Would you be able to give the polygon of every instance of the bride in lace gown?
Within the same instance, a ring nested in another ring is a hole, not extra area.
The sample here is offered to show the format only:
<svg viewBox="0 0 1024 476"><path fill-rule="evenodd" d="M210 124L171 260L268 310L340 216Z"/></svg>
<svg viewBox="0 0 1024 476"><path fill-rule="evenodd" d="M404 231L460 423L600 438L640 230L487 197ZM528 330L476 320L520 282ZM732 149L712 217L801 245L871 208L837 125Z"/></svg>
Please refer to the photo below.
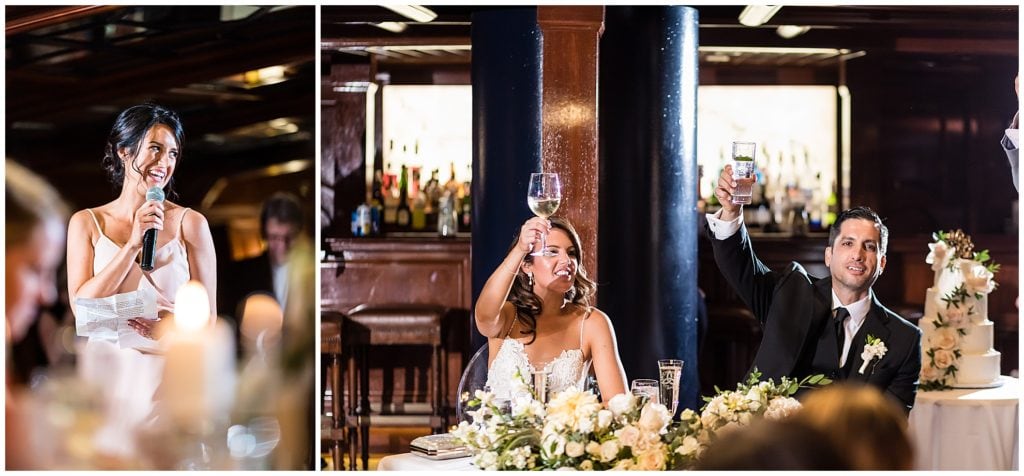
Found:
<svg viewBox="0 0 1024 476"><path fill-rule="evenodd" d="M587 276L582 264L580 239L572 225L563 218L553 217L548 220L536 217L526 221L504 260L486 282L475 306L475 318L478 329L488 337L489 365L487 384L498 398L510 398L514 392L513 377L517 371L528 380L531 373L542 369L547 371L549 392L553 394L574 386L582 389L592 367L603 401L626 391L626 377L619 356L613 327L607 315L588 304L596 286ZM547 234L546 245L556 256L530 256L541 234Z"/></svg>

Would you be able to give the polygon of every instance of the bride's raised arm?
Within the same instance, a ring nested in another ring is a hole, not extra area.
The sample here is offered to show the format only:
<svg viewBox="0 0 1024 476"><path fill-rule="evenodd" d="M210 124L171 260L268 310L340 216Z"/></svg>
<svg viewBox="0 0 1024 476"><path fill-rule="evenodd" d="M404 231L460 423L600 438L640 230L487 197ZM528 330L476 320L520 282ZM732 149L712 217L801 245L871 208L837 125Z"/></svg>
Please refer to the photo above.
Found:
<svg viewBox="0 0 1024 476"><path fill-rule="evenodd" d="M480 333L489 338L498 337L504 328L508 326L507 315L502 310L515 279L526 279L521 267L524 259L539 239L541 233L547 233L550 229L550 225L547 220L535 217L525 222L522 227L518 239L510 249L503 261L487 280L482 289L475 306L475 322Z"/></svg>

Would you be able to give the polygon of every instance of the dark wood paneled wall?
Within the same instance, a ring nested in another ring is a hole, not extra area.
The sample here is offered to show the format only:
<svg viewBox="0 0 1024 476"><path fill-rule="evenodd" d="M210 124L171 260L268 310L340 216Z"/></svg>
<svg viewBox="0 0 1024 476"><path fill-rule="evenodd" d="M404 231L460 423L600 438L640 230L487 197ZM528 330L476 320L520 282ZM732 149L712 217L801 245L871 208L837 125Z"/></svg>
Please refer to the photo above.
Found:
<svg viewBox="0 0 1024 476"><path fill-rule="evenodd" d="M332 64L324 63L324 75L321 79L321 197L320 224L325 236L351 236L349 215L358 205L366 200L365 134L367 125L365 88L373 78L370 64Z"/></svg>

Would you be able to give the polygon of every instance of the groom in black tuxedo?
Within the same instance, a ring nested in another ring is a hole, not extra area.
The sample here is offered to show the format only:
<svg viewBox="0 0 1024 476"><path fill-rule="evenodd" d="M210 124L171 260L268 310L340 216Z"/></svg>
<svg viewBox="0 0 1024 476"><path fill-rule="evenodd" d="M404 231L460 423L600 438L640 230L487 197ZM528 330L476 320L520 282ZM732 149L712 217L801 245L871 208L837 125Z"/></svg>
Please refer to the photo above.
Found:
<svg viewBox="0 0 1024 476"><path fill-rule="evenodd" d="M719 213L707 215L707 229L719 269L761 323L764 335L753 364L762 372L762 378L803 377L820 373L834 379L859 380L875 386L900 402L908 412L913 406L918 385L921 365L921 330L880 304L870 288L885 268L888 231L877 214L865 207L852 208L841 213L831 228L824 257L831 276L823 278L811 277L800 264L793 262L782 272L772 271L757 258L742 219L742 206L730 203L736 182L732 177L732 166L727 166L720 177L715 193L722 205ZM870 357L866 366L862 357L869 335L885 344L884 355Z"/></svg>

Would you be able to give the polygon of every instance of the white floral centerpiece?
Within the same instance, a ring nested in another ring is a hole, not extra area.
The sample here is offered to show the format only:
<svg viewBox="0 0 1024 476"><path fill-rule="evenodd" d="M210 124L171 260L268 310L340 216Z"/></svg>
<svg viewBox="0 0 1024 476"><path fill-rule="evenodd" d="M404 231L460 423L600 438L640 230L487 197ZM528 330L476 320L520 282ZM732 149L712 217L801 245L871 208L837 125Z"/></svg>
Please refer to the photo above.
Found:
<svg viewBox="0 0 1024 476"><path fill-rule="evenodd" d="M956 376L962 354L960 347L962 338L968 334L972 316L977 316L977 302L996 288L994 277L1000 266L992 262L988 250L973 252L974 246L969 236L959 230L947 232L940 231L932 235L935 242L928 244L930 251L925 260L936 273L934 287L938 288L942 269L962 275L962 283L940 297L944 305L931 322L934 327L934 332L929 333L922 343L924 356L919 388L924 391L950 389L949 381Z"/></svg>
<svg viewBox="0 0 1024 476"><path fill-rule="evenodd" d="M778 385L771 380L759 382L760 374L755 368L745 384L739 384L736 391L720 391L713 397L708 397L700 415L688 408L681 413L679 422L673 422L666 407L629 394L620 394L610 400L606 409L591 392L569 389L554 396L546 406L529 396L513 399L510 409L502 409L489 392L477 391L471 400L467 394L468 405L480 407L470 412L473 422L462 422L451 432L472 450L474 464L484 470L523 470L546 469L575 470L647 470L686 469L693 465L711 441L732 428L748 424L756 418L781 419L798 410L801 406L792 396L800 386L831 383L820 374L798 382L784 377Z"/></svg>

